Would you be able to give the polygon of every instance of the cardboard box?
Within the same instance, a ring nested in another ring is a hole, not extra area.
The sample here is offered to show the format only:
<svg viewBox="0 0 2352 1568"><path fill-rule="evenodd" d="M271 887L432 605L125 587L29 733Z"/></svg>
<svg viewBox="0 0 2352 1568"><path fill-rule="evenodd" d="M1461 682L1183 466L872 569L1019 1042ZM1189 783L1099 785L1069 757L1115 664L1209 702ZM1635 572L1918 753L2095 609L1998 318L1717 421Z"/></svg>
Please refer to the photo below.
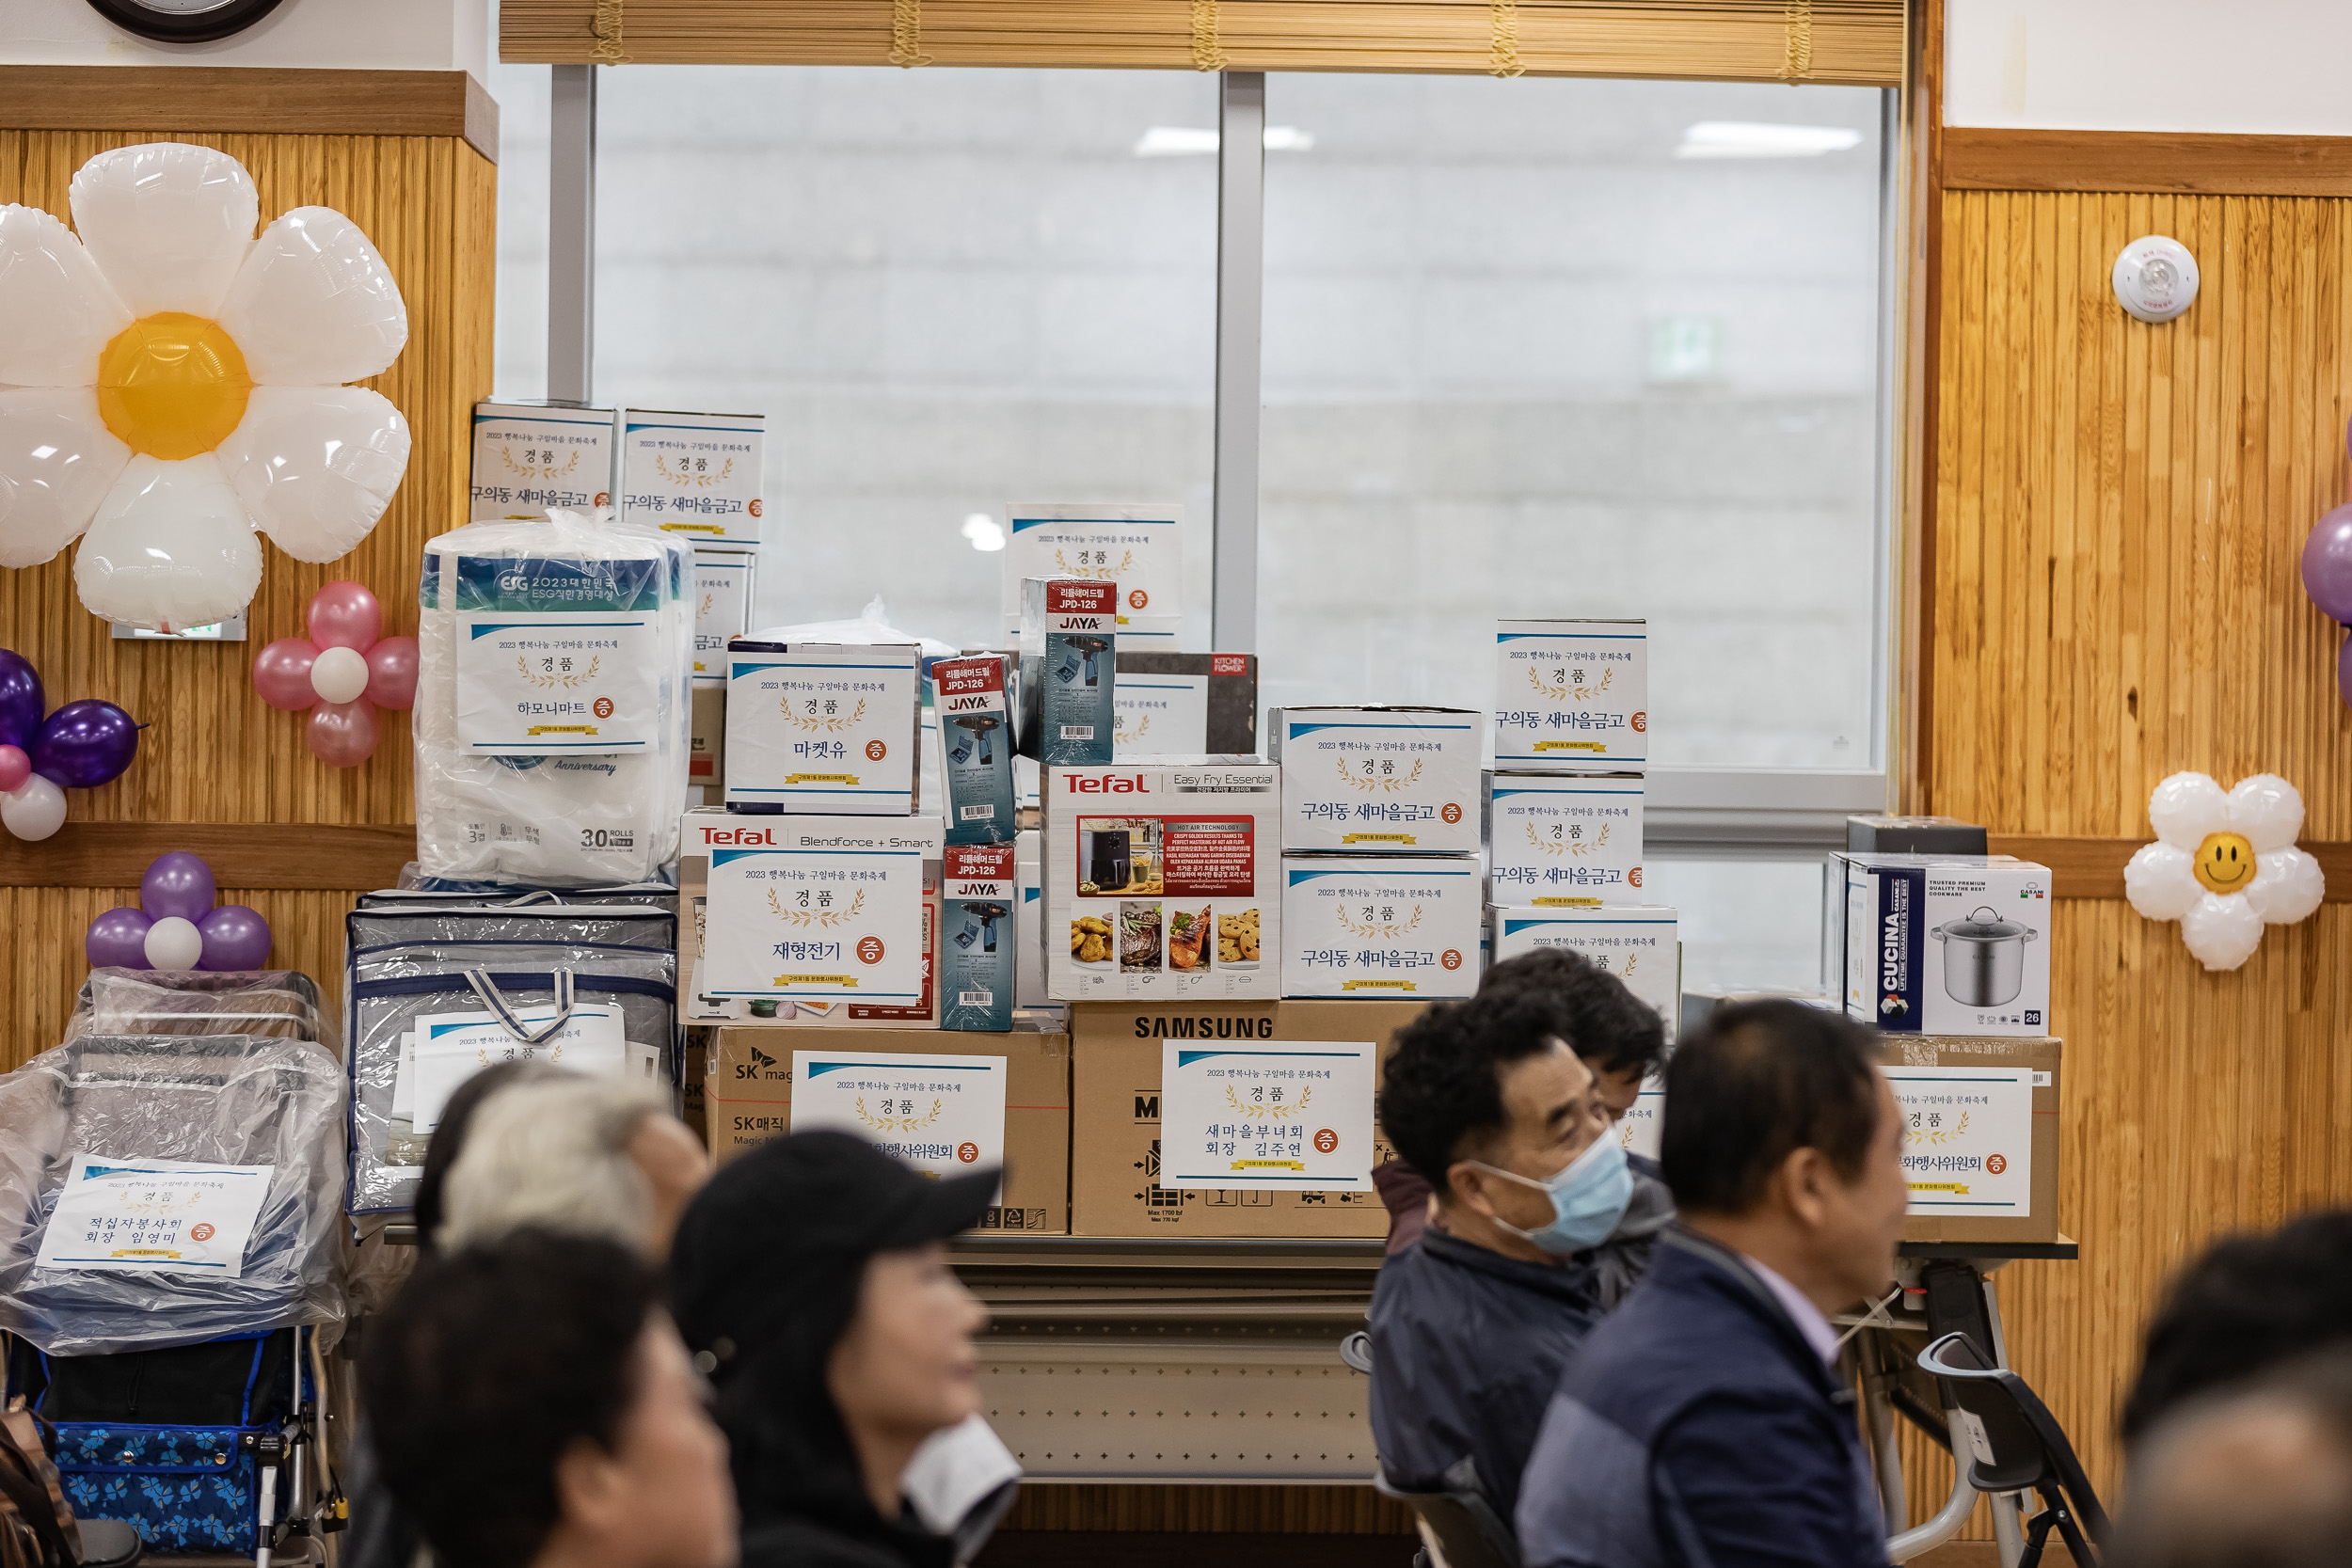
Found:
<svg viewBox="0 0 2352 1568"><path fill-rule="evenodd" d="M979 1229L1057 1234L1068 1231L1071 1055L1069 1037L1060 1032L1020 1030L998 1034L946 1034L933 1030L725 1028L712 1032L704 1098L711 1155L722 1165L749 1148L792 1130L793 1063L798 1053L837 1053L853 1062L864 1058L885 1062L894 1055L996 1056L1005 1061L1002 1149L1006 1175L1000 1203L985 1216Z"/></svg>
<svg viewBox="0 0 2352 1568"><path fill-rule="evenodd" d="M1499 622L1495 762L1497 768L1642 766L1646 760L1646 626L1642 620L1504 621Z"/></svg>
<svg viewBox="0 0 2352 1568"><path fill-rule="evenodd" d="M1248 759L1199 758L1048 769L1041 873L1045 890L1044 953L1048 996L1057 1001L1278 997L1280 989L1281 906L1279 854L1279 771L1274 765Z"/></svg>
<svg viewBox="0 0 2352 1568"><path fill-rule="evenodd" d="M1116 715L1115 705L1118 585L1111 581L1033 578L1025 580L1020 647L1020 721L1017 738L1020 752L1046 765L1082 765L1112 762Z"/></svg>
<svg viewBox="0 0 2352 1568"><path fill-rule="evenodd" d="M1630 992L1661 1013L1668 1041L1676 1039L1680 1007L1680 957L1677 911L1661 906L1609 906L1601 907L1498 908L1489 912L1489 964L1499 964L1542 947L1573 948L1623 981Z"/></svg>
<svg viewBox="0 0 2352 1568"><path fill-rule="evenodd" d="M1489 902L1502 907L1588 906L1636 901L1643 884L1643 806L1645 781L1641 774L1578 775L1497 770L1488 784Z"/></svg>
<svg viewBox="0 0 2352 1568"><path fill-rule="evenodd" d="M725 805L734 812L908 816L916 811L921 725L920 659L915 644L790 643L738 638L729 646Z"/></svg>
<svg viewBox="0 0 2352 1568"><path fill-rule="evenodd" d="M1282 857L1282 994L1287 998L1446 998L1470 995L1479 983L1478 949L1484 909L1478 863L1474 857L1286 855Z"/></svg>
<svg viewBox="0 0 2352 1568"><path fill-rule="evenodd" d="M2058 1238L2062 1043L2059 1039L1960 1036L1889 1036L1883 1066L1895 1084L1907 1126L1903 1159L1914 1195L1904 1240L1931 1243L2051 1243Z"/></svg>
<svg viewBox="0 0 2352 1568"><path fill-rule="evenodd" d="M723 685L696 685L691 689L691 716L689 784L713 791L707 800L713 805L721 803L724 774L726 689Z"/></svg>
<svg viewBox="0 0 2352 1568"><path fill-rule="evenodd" d="M1025 579L1057 578L1100 578L1120 584L1116 630L1124 646L1175 652L1181 645L1184 613L1183 510L1182 506L1016 503L1008 507L1008 546L1003 553L1004 610L1008 632L1019 633L1023 613L1022 584Z"/></svg>
<svg viewBox="0 0 2352 1568"><path fill-rule="evenodd" d="M581 510L612 504L618 437L616 411L532 400L485 400L475 404L472 423L472 460L469 518L475 521L536 516L550 507Z"/></svg>
<svg viewBox="0 0 2352 1568"><path fill-rule="evenodd" d="M1015 1005L1017 936L1015 845L948 845L945 850L939 992L941 1027L946 1030L1000 1032L1011 1028Z"/></svg>
<svg viewBox="0 0 2352 1568"><path fill-rule="evenodd" d="M1849 1017L1889 1032L1946 1035L2042 1037L2048 1031L2052 874L2040 864L2010 858L1842 853L1831 862L1845 888L1845 899L1829 911L1840 924L1832 952L1844 959L1839 987Z"/></svg>
<svg viewBox="0 0 2352 1568"><path fill-rule="evenodd" d="M1286 1192L1170 1188L1160 1185L1162 1069L1166 1041L1244 1042L1254 1047L1287 1042L1371 1041L1386 1055L1395 1031L1422 1011L1422 1004L1394 1002L1263 1001L1250 1002L1086 1004L1070 1009L1073 1059L1072 1100L1072 1232L1103 1238L1179 1235L1266 1238L1341 1237L1379 1238L1387 1233L1388 1218L1375 1192ZM1375 1125L1366 1173L1394 1153Z"/></svg>
<svg viewBox="0 0 2352 1568"><path fill-rule="evenodd" d="M1282 764L1283 849L1371 853L1475 853L1480 847L1479 806L1485 717L1474 711L1426 707L1323 706L1271 709L1268 721L1268 755Z"/></svg>
<svg viewBox="0 0 2352 1568"><path fill-rule="evenodd" d="M1058 1011L1046 988L1042 929L1044 910L1041 878L1041 832L1034 828L1018 832L1015 843L1016 1007L1025 1010L1052 1007Z"/></svg>
<svg viewBox="0 0 2352 1568"><path fill-rule="evenodd" d="M946 840L950 845L1009 843L1015 834L1014 764L1010 671L1014 663L1000 654L990 653L933 660L928 676L930 705L938 734Z"/></svg>
<svg viewBox="0 0 2352 1568"><path fill-rule="evenodd" d="M723 689L727 679L725 665L727 643L751 630L755 555L748 551L698 546L695 549L695 601L693 682L697 689Z"/></svg>
<svg viewBox="0 0 2352 1568"><path fill-rule="evenodd" d="M1194 654L1135 650L1122 643L1114 659L1116 669L1114 760L1130 761L1168 754L1255 754L1259 750L1257 720L1258 656L1248 654Z"/></svg>
<svg viewBox="0 0 2352 1568"><path fill-rule="evenodd" d="M746 546L759 543L763 502L764 416L626 409L622 413L619 461L621 508L624 521L708 542Z"/></svg>

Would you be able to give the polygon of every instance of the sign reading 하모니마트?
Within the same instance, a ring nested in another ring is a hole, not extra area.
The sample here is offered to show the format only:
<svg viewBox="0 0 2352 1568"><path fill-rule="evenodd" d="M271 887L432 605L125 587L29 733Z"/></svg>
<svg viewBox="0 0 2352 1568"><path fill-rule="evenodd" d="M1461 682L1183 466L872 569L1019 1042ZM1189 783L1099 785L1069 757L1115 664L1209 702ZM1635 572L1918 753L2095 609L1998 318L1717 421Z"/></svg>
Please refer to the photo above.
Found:
<svg viewBox="0 0 2352 1568"><path fill-rule="evenodd" d="M1318 1192L1371 1191L1376 1047L1373 1043L1320 1041L1201 1044L1170 1038L1164 1043L1161 1094L1161 1187Z"/></svg>

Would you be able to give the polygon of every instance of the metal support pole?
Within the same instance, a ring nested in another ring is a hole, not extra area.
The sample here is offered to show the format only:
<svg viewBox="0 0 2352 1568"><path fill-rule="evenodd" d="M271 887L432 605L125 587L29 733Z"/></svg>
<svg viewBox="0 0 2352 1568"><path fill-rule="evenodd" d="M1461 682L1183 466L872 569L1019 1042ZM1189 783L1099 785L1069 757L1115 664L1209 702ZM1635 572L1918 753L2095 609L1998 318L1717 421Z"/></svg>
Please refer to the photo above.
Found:
<svg viewBox="0 0 2352 1568"><path fill-rule="evenodd" d="M551 66L548 289L548 354L547 394L551 400L588 403L593 388L596 67L593 65Z"/></svg>
<svg viewBox="0 0 2352 1568"><path fill-rule="evenodd" d="M1257 549L1261 423L1265 79L1263 72L1225 72L1221 78L1220 101L1214 507L1213 649L1227 652L1254 652L1257 647Z"/></svg>

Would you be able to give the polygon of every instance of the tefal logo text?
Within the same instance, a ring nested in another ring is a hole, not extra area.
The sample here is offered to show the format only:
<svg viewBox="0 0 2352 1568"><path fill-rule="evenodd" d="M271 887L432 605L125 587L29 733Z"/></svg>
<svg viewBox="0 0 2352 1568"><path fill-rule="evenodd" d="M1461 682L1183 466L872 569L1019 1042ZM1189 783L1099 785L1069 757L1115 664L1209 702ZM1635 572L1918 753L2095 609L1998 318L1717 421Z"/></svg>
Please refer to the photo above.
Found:
<svg viewBox="0 0 2352 1568"><path fill-rule="evenodd" d="M752 845L774 847L775 841L771 829L743 827L728 829L702 829L702 837L706 846L745 846Z"/></svg>
<svg viewBox="0 0 2352 1568"><path fill-rule="evenodd" d="M1062 776L1070 792L1084 793L1148 793L1148 784L1140 776L1125 777L1108 775L1091 776L1066 773Z"/></svg>

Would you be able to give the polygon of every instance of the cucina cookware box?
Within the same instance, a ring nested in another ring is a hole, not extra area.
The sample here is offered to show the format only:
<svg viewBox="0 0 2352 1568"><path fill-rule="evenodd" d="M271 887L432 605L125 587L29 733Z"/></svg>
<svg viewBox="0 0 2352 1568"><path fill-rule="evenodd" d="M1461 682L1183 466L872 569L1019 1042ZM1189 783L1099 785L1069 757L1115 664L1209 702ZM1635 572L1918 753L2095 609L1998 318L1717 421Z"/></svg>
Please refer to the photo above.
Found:
<svg viewBox="0 0 2352 1568"><path fill-rule="evenodd" d="M2041 1037L2049 1034L2051 872L2043 865L2003 856L1940 856L1848 852L1832 857L1832 885L1842 884L1845 896L1829 900L1829 914L1836 928L1826 947L1843 974L1834 976L1850 1017L1886 1031L1910 1034Z"/></svg>

